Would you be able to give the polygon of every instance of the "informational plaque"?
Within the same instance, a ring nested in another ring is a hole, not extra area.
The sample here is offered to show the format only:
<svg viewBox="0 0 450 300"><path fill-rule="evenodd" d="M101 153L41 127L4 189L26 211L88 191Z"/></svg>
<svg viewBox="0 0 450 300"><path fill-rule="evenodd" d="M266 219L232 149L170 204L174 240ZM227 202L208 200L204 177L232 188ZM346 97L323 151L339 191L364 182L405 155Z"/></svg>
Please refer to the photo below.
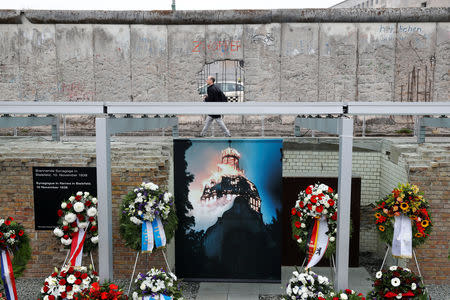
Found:
<svg viewBox="0 0 450 300"><path fill-rule="evenodd" d="M77 193L79 191L88 192L92 195L96 196L97 190L96 167L33 167L34 210L35 212L35 230L51 230L57 225L58 217L57 213L60 208L62 201Z"/></svg>

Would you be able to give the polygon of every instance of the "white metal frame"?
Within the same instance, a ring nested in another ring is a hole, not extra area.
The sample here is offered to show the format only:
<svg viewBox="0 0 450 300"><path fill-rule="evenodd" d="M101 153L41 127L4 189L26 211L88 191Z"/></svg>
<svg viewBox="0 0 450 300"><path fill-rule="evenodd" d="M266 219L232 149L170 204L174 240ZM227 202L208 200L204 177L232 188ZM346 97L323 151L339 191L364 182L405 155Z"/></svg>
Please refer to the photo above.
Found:
<svg viewBox="0 0 450 300"><path fill-rule="evenodd" d="M350 204L353 136L353 120L344 115L450 115L450 102L418 103L400 103L396 102L366 103L355 102L341 103L265 102L221 103L166 102L148 103L119 103L107 102L99 103L27 102L0 102L0 114L106 114L171 114L180 115L203 114L263 115L270 114L294 115L301 114L340 114L338 131L339 137L339 162L338 185L339 198L338 207L337 256L337 275L335 281L336 289L343 289L348 288L348 272L350 224ZM96 119L97 167L97 195L99 199L99 241L99 270L101 279L113 279L111 175L110 148L110 130L109 118L104 116Z"/></svg>

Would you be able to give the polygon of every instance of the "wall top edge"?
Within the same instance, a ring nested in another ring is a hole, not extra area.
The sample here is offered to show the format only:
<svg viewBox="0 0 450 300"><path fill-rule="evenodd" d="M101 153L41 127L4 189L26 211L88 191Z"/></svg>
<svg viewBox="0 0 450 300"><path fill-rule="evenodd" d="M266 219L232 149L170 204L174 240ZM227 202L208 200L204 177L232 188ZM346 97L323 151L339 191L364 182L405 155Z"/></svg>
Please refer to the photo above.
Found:
<svg viewBox="0 0 450 300"><path fill-rule="evenodd" d="M68 10L0 10L0 24L19 24L31 22L37 24L132 24L165 25L220 24L256 24L279 23L318 23L322 22L331 23L360 23L395 22L450 22L450 6L440 8L412 8L356 9L352 8L338 9L285 9L263 10L207 10L173 11L169 10L149 11L116 11Z"/></svg>

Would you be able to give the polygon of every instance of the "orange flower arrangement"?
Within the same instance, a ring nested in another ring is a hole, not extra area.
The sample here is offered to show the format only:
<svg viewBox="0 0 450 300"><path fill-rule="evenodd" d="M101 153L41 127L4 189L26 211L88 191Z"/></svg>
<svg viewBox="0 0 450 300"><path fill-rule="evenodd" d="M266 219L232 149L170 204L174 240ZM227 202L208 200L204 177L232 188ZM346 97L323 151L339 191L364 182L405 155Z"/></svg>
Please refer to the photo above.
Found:
<svg viewBox="0 0 450 300"><path fill-rule="evenodd" d="M399 216L403 214L411 219L412 223L413 239L413 247L423 244L429 236L432 230L433 223L428 211L429 205L425 199L417 186L408 183L404 184L400 184L388 195L382 199L376 202L375 209L375 222L380 238L388 244L392 244L393 232L394 216Z"/></svg>

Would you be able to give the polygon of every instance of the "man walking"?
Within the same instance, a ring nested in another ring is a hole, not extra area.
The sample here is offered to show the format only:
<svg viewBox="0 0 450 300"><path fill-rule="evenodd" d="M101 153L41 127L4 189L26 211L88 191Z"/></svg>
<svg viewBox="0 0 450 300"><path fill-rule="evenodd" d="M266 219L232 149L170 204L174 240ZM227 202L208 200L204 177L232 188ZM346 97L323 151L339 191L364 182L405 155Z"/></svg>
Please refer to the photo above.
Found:
<svg viewBox="0 0 450 300"><path fill-rule="evenodd" d="M208 76L206 82L208 86L207 89L207 95L204 101L207 102L226 102L226 97L223 93L215 84L215 78L212 76ZM223 121L221 115L208 115L203 129L199 135L204 136L206 132L214 120L215 120L225 133L226 137L231 137L230 133Z"/></svg>

